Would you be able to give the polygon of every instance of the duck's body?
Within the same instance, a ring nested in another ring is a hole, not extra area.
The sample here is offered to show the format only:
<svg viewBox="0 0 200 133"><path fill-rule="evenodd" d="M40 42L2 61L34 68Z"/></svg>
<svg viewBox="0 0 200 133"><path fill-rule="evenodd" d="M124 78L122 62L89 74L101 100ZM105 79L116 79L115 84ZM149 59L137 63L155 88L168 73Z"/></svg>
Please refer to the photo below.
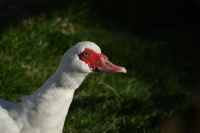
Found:
<svg viewBox="0 0 200 133"><path fill-rule="evenodd" d="M113 65L108 63L107 57L103 56L98 60L96 55L93 55L92 51L93 51L98 55L102 55L99 47L91 42L82 42L77 44L68 50L63 57L55 73L38 89L30 95L21 98L21 102L17 103L7 102L9 101L0 100L0 133L62 133L64 123L68 110L73 98L74 92L80 85L87 76L89 74L95 71L99 71L116 72L125 72L124 68ZM105 60L105 63L101 61L101 60ZM106 63L110 66L105 66ZM93 56L91 59L90 60L90 56ZM93 57L96 59L93 61ZM102 62L104 66L101 66Z"/></svg>

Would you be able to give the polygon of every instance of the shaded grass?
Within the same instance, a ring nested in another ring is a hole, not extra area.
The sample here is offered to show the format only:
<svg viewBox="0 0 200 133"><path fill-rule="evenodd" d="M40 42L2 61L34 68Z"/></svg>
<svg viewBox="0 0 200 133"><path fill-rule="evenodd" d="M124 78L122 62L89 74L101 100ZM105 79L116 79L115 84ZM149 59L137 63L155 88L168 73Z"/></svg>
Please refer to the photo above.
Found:
<svg viewBox="0 0 200 133"><path fill-rule="evenodd" d="M127 32L104 29L96 23L92 23L90 18L86 17L88 8L85 3L77 13L77 4L69 6L70 8L60 10L25 19L14 26L7 27L2 33L0 40L0 91L0 98L17 102L21 96L29 94L40 86L55 70L61 58L65 51L77 42L85 40L93 41L99 45L104 53L109 57L111 61L127 68L128 74L99 74L89 77L76 92L65 123L64 132L81 133L86 133L90 132L95 133L109 132L118 133L127 133L156 132L161 119L178 111L184 111L193 106L195 97L188 86L184 86L185 79L189 79L187 73L182 73L178 67L174 66L173 54L173 48L171 42L164 40L159 40L153 41L145 37L141 37L133 35ZM177 39L179 46L182 42L181 39ZM178 65L182 63L185 58L182 59Z"/></svg>

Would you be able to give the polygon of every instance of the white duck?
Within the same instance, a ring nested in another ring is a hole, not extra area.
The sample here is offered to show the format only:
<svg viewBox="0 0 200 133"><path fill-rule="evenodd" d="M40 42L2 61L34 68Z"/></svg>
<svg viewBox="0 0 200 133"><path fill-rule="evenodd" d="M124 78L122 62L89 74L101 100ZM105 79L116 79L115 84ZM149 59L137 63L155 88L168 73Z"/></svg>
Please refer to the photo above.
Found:
<svg viewBox="0 0 200 133"><path fill-rule="evenodd" d="M117 66L111 63L106 56L102 54L100 48L93 42L84 41L78 43L69 49L64 55L55 73L39 88L30 95L21 98L21 102L17 103L7 102L9 101L0 100L0 133L62 133L64 123L68 110L73 98L74 92L80 85L83 81L90 73L102 71L107 72L122 72L126 73L126 69L122 67Z"/></svg>

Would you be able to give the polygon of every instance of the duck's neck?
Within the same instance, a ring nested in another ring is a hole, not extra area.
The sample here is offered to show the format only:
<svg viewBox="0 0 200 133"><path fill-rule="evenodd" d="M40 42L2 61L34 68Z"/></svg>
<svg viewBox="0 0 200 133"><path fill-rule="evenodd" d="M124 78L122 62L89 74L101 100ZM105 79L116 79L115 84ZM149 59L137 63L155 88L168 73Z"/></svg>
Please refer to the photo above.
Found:
<svg viewBox="0 0 200 133"><path fill-rule="evenodd" d="M43 133L47 133L62 132L62 130L67 112L73 98L74 92L76 88L78 88L87 75L86 73L61 73L58 72L53 75L37 90L30 95L22 98L22 102L20 104L19 102L20 109L18 112L20 116L20 118L26 116L27 116L27 119L23 122L21 123L28 122L28 126L24 126L23 124L22 130L25 131L30 129L27 129L31 127L35 127L39 128L40 132ZM19 121L23 121L22 119Z"/></svg>

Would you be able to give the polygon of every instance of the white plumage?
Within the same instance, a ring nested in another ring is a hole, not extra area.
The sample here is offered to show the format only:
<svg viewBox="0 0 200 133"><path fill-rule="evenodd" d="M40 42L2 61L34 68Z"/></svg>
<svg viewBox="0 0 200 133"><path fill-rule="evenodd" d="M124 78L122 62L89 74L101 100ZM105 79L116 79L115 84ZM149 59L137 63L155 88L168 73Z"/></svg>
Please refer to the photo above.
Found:
<svg viewBox="0 0 200 133"><path fill-rule="evenodd" d="M86 54L81 54L84 50L89 49L97 54L100 58L100 62L105 60L107 64L108 63L106 59L100 56L101 55L105 56L101 52L100 48L92 42L85 41L76 44L67 51L64 55L56 71L50 78L46 80L44 84L30 95L22 97L20 103L14 103L3 100L0 100L0 133L62 133L63 128L65 119L70 105L73 98L74 92L80 85L87 75L95 71L103 71L116 72L126 72L125 68L117 66L113 64L108 64L110 65L105 67L105 62L103 64L104 66L98 66L99 60L98 63L90 64L80 57L85 56L84 58L88 59ZM94 65L94 68L89 67ZM101 68L100 70L97 68Z"/></svg>

